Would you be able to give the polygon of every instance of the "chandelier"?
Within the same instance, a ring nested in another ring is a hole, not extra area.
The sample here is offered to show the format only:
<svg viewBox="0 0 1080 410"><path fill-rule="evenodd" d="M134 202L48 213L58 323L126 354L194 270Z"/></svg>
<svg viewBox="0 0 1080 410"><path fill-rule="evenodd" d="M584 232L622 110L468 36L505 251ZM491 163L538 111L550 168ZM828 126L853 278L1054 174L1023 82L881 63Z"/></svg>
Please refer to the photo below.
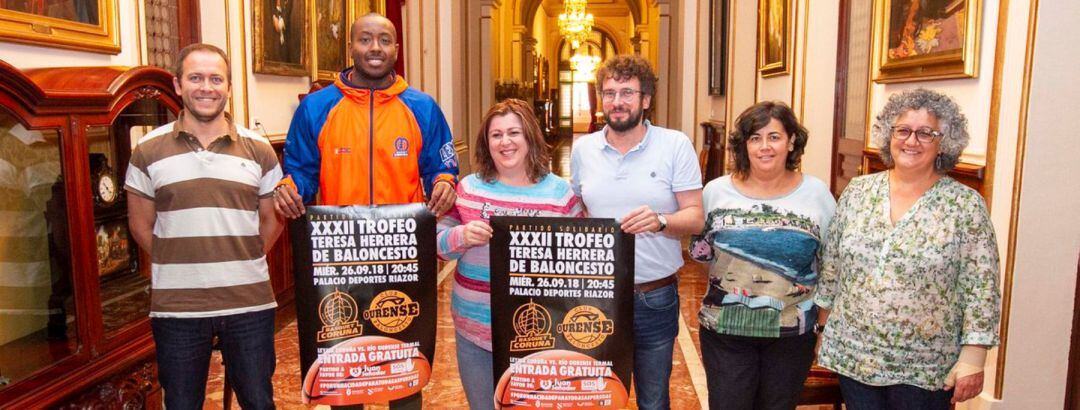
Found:
<svg viewBox="0 0 1080 410"><path fill-rule="evenodd" d="M592 13L586 13L587 0L564 0L564 10L558 17L558 24L560 33L565 39L571 43L572 48L576 49L579 45L587 40L592 30L594 19Z"/></svg>

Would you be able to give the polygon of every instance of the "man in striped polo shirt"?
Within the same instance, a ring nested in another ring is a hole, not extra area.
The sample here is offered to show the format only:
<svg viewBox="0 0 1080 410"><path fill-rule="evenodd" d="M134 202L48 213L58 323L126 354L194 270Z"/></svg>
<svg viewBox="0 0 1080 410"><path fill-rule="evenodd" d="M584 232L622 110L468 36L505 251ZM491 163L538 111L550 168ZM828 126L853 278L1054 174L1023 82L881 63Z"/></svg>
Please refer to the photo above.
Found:
<svg viewBox="0 0 1080 410"><path fill-rule="evenodd" d="M244 409L274 409L271 380L275 367L274 336L275 301L265 256L282 229L274 210L272 193L282 174L271 145L261 136L232 122L223 112L231 92L231 69L225 53L218 47L195 43L179 52L174 85L185 106L176 121L154 130L140 140L131 157L126 180L130 229L137 243L151 254L152 270L151 324L156 345L159 375L168 409L202 409L213 338L217 336L229 379Z"/></svg>

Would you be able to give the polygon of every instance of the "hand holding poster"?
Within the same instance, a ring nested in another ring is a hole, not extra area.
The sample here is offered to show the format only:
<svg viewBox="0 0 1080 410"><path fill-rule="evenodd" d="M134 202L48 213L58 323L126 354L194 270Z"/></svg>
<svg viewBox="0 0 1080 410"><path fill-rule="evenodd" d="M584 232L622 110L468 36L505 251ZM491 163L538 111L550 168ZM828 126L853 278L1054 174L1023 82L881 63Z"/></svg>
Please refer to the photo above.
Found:
<svg viewBox="0 0 1080 410"><path fill-rule="evenodd" d="M495 400L496 408L621 408L626 406L633 362L633 281L634 251L633 236L622 233L617 222L609 219L506 217L495 216L490 219L494 232L491 242L491 295L492 315L493 370L497 381Z"/></svg>
<svg viewBox="0 0 1080 410"><path fill-rule="evenodd" d="M436 330L437 261L435 251L435 218L423 204L372 207L312 206L291 230L293 251L297 314L304 402L311 404L342 405L386 402L420 392L430 377Z"/></svg>

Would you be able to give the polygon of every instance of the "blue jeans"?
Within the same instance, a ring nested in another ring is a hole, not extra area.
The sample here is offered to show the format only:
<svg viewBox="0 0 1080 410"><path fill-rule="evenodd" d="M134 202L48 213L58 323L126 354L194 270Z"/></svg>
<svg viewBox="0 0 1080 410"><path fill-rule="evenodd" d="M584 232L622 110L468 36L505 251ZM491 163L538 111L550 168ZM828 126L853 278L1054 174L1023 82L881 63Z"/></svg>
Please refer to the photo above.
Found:
<svg viewBox="0 0 1080 410"><path fill-rule="evenodd" d="M274 332L275 308L262 311L207 318L150 318L156 349L159 379L164 391L166 408L170 410L202 409L214 336L218 337L223 362L226 367L225 375L236 394L240 406L246 409L275 409L271 379L275 369Z"/></svg>
<svg viewBox="0 0 1080 410"><path fill-rule="evenodd" d="M483 410L494 409L494 384L492 352L484 349L456 333L456 350L459 372L470 410Z"/></svg>
<svg viewBox="0 0 1080 410"><path fill-rule="evenodd" d="M841 375L840 380L841 391L847 410L904 410L908 409L933 410L949 410L951 403L952 391L939 390L933 391L910 385L903 384L884 386L871 386Z"/></svg>
<svg viewBox="0 0 1080 410"><path fill-rule="evenodd" d="M676 283L644 293L635 291L634 308L634 364L633 375L638 409L670 409L669 384L671 375L674 343L679 327L679 297Z"/></svg>

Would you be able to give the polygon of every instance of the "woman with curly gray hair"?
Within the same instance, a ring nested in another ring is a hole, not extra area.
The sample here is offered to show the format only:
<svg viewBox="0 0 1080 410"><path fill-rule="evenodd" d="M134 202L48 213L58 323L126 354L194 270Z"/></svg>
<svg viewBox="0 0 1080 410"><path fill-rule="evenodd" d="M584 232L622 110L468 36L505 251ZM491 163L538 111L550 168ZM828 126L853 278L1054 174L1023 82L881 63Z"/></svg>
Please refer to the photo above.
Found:
<svg viewBox="0 0 1080 410"><path fill-rule="evenodd" d="M915 408L942 409L977 396L983 387L983 370L987 349L999 343L998 255L994 231L981 195L948 176L968 143L967 122L956 103L947 96L924 88L893 94L876 118L873 133L888 171L855 178L843 192L827 236L815 302L820 309L819 322L824 326L817 363L840 374L842 394L849 409Z"/></svg>

